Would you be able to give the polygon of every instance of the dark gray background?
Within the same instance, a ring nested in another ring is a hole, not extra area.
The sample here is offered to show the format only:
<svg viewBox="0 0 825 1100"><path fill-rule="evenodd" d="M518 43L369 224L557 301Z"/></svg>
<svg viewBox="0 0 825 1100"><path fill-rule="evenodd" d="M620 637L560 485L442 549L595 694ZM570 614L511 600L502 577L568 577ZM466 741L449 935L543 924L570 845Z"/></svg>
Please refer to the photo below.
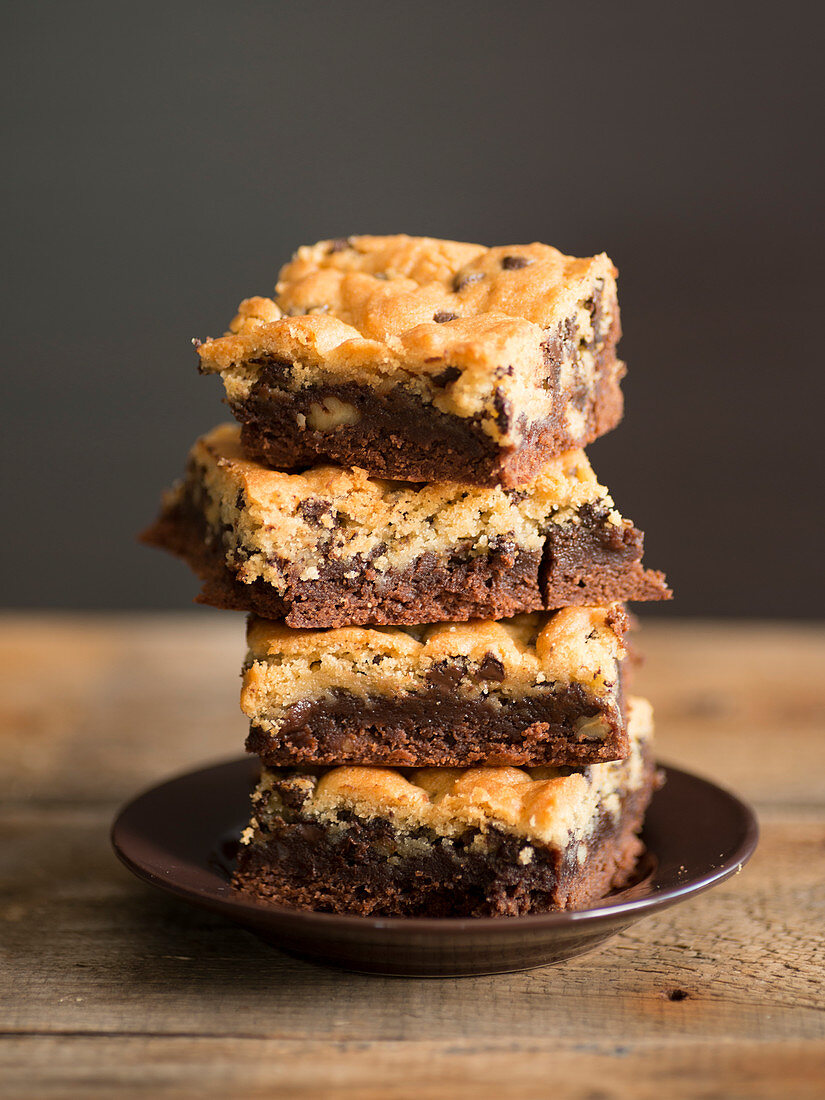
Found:
<svg viewBox="0 0 825 1100"><path fill-rule="evenodd" d="M272 291L278 267L299 243L356 232L430 234L493 244L543 240L577 255L606 249L621 269L628 412L623 427L591 448L595 467L625 513L646 530L649 563L667 569L679 597L667 614L813 616L825 612L822 578L823 264L823 67L821 5L418 3L93 3L5 4L1 70L5 89L3 238L8 262L3 300L5 521L2 603L19 606L185 607L196 587L182 565L134 544L133 534L152 517L160 489L178 474L193 437L223 417L218 380L198 378L189 339L223 332L241 297Z"/></svg>

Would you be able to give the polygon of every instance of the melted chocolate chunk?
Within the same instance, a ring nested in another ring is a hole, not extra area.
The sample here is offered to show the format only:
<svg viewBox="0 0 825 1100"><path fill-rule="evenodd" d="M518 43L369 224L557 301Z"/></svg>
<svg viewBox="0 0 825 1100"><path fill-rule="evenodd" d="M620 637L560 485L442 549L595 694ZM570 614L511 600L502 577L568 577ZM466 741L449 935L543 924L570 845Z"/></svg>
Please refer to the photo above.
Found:
<svg viewBox="0 0 825 1100"><path fill-rule="evenodd" d="M439 311L434 314L433 319L434 323L442 324L459 318L457 313L446 311Z"/></svg>
<svg viewBox="0 0 825 1100"><path fill-rule="evenodd" d="M475 679L488 680L500 683L504 681L505 677L505 672L503 663L491 653L487 653L480 664Z"/></svg>
<svg viewBox="0 0 825 1100"><path fill-rule="evenodd" d="M545 363L549 366L558 366L563 360L573 358L575 353L574 334L577 327L572 318L565 318L547 338L542 345Z"/></svg>
<svg viewBox="0 0 825 1100"><path fill-rule="evenodd" d="M331 241L328 251L329 254L336 253L341 251L348 250L351 246L349 240L346 238L337 238Z"/></svg>
<svg viewBox="0 0 825 1100"><path fill-rule="evenodd" d="M502 268L505 270L514 270L523 268L531 264L532 260L527 257L515 255L509 255L502 258Z"/></svg>
<svg viewBox="0 0 825 1100"><path fill-rule="evenodd" d="M494 395L494 406L497 413L496 418L496 422L499 428L502 432L506 431L511 421L513 409L512 403L500 388L496 388Z"/></svg>
<svg viewBox="0 0 825 1100"><path fill-rule="evenodd" d="M464 669L461 665L441 663L433 666L426 675L427 683L434 687L451 692L458 686L464 675Z"/></svg>
<svg viewBox="0 0 825 1100"><path fill-rule="evenodd" d="M255 385L260 388L261 395L270 395L272 390L280 390L286 386L292 381L293 365L290 361L271 356L263 356L256 359L250 360L251 365L262 367Z"/></svg>
<svg viewBox="0 0 825 1100"><path fill-rule="evenodd" d="M309 822L300 822L293 825L294 832L302 841L308 845L310 849L315 850L326 840L326 834L324 830L320 825ZM285 856L288 850L282 843L276 849L281 856Z"/></svg>
<svg viewBox="0 0 825 1100"><path fill-rule="evenodd" d="M332 516L331 504L327 501L319 498L309 498L298 503L297 510L303 519L309 524L316 527L321 526L320 520L323 515Z"/></svg>
<svg viewBox="0 0 825 1100"><path fill-rule="evenodd" d="M280 733L285 734L303 730L312 715L314 708L313 700L298 700L289 707L285 717L280 728Z"/></svg>
<svg viewBox="0 0 825 1100"><path fill-rule="evenodd" d="M309 796L309 792L298 787L287 781L280 784L278 790L282 802L286 808L293 810L300 810L303 806Z"/></svg>
<svg viewBox="0 0 825 1100"><path fill-rule="evenodd" d="M594 296L586 304L591 316L591 323L594 343L597 345L601 343L606 335L608 327L605 323L604 308L604 280L597 280L594 287Z"/></svg>
<svg viewBox="0 0 825 1100"><path fill-rule="evenodd" d="M445 387L460 377L461 372L456 366L449 366L436 375L432 376L433 383L439 386Z"/></svg>

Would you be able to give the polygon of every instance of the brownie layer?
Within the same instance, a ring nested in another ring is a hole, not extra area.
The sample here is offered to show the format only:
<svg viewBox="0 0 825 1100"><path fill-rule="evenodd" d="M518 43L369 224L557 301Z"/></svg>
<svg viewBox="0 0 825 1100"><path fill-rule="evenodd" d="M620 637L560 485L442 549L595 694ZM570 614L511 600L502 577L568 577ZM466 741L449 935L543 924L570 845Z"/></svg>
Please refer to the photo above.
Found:
<svg viewBox="0 0 825 1100"><path fill-rule="evenodd" d="M252 724L246 744L247 751L258 754L265 764L274 766L301 763L431 767L446 766L462 767L474 764L525 766L580 766L625 758L629 749L622 709L596 703L578 683L560 689L501 703L487 699L465 700L455 694L464 671L457 666L447 664L429 674L432 684L426 691L401 695L357 697L340 690L327 699L298 702L288 709L277 733L273 735ZM589 719L597 720L598 737L588 735Z"/></svg>
<svg viewBox="0 0 825 1100"><path fill-rule="evenodd" d="M642 785L620 795L620 810L615 816L601 811L588 837L586 857L580 861L580 838L575 838L563 849L524 844L524 839L496 830L469 829L448 844L430 830L400 835L386 818L360 819L354 816L333 828L300 817L300 810L273 821L267 842L242 847L233 883L237 888L265 900L289 906L322 911L379 916L511 916L562 909L579 909L628 883L643 847L637 835L656 782L655 766L648 753Z"/></svg>
<svg viewBox="0 0 825 1100"><path fill-rule="evenodd" d="M520 444L501 447L483 428L479 418L464 418L444 413L401 385L384 392L356 383L307 385L295 390L290 385L291 363L260 361L260 373L248 398L229 407L242 425L242 442L250 455L268 466L286 469L302 468L322 459L363 468L376 476L409 481L438 481L448 469L452 479L470 484L515 487L531 480L547 460L574 447L584 447L618 424L624 410L620 384L625 368L614 352L620 326L616 318L613 332L596 359L596 378L592 393L567 397L559 380L559 365L548 352L545 388L554 392L553 414L532 423L521 413L518 422ZM314 406L330 406L330 399L358 414L355 424L342 423L327 431L314 431L307 425ZM569 407L572 402L580 415L575 430L570 426ZM501 398L502 422L510 413L506 398Z"/></svg>
<svg viewBox="0 0 825 1100"><path fill-rule="evenodd" d="M201 508L184 496L164 512L141 537L145 543L170 551L185 560L203 583L196 601L220 608L246 611L299 628L330 628L348 625L397 625L504 618L535 610L666 598L670 595L663 574L642 567L643 535L635 526L608 522L608 512L585 504L579 511L576 524L550 525L542 553L521 550L511 540L499 539L484 554L454 553L446 559L428 551L404 569L381 572L362 558L323 564L316 579L302 580L299 571L283 558L278 563L288 582L281 593L262 578L243 584L228 563L224 545L206 525Z"/></svg>
<svg viewBox="0 0 825 1100"><path fill-rule="evenodd" d="M609 522L607 513L597 506L585 504L578 511L575 522L550 526L546 533L539 580L544 608L548 610L568 606L603 604L615 601L641 601L667 599L672 595L662 572L645 569L641 563L644 541L643 533L630 523L618 524Z"/></svg>

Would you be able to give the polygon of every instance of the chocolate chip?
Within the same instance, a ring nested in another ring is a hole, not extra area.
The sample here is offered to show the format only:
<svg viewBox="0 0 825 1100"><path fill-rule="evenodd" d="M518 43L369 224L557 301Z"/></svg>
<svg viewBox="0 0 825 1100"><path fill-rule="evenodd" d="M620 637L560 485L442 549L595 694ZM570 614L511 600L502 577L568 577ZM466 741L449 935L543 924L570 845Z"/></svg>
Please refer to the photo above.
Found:
<svg viewBox="0 0 825 1100"><path fill-rule="evenodd" d="M436 375L431 376L434 384L444 387L450 384L457 379L461 375L461 371L456 366L449 366Z"/></svg>
<svg viewBox="0 0 825 1100"><path fill-rule="evenodd" d="M305 730L312 714L313 703L307 699L294 702L287 710L282 720L279 732L292 734L302 730Z"/></svg>
<svg viewBox="0 0 825 1100"><path fill-rule="evenodd" d="M346 250L351 247L349 240L346 238L336 238L331 241L328 251L328 254L330 254Z"/></svg>
<svg viewBox="0 0 825 1100"><path fill-rule="evenodd" d="M476 678L498 682L503 682L505 678L505 672L503 663L491 653L487 653L479 666L476 676Z"/></svg>
<svg viewBox="0 0 825 1100"><path fill-rule="evenodd" d="M309 792L301 787L293 785L288 780L278 784L278 792L285 807L294 810L300 810L303 806L307 799Z"/></svg>
<svg viewBox="0 0 825 1100"><path fill-rule="evenodd" d="M599 345L607 334L607 326L605 322L604 305L604 280L600 279L594 283L594 295L587 301L586 306L591 316L592 344Z"/></svg>
<svg viewBox="0 0 825 1100"><path fill-rule="evenodd" d="M440 324L457 319L459 314L447 311L439 311L434 314L433 319L434 322Z"/></svg>
<svg viewBox="0 0 825 1100"><path fill-rule="evenodd" d="M516 270L528 266L532 261L527 257L516 255L509 255L502 258L502 268L505 270Z"/></svg>
<svg viewBox="0 0 825 1100"><path fill-rule="evenodd" d="M245 504L245 499L243 490L239 490L237 494L236 501L236 509L239 511L243 511Z"/></svg>
<svg viewBox="0 0 825 1100"><path fill-rule="evenodd" d="M500 388L496 388L494 392L494 406L497 412L496 421L499 428L502 432L506 431L512 416L512 403Z"/></svg>
<svg viewBox="0 0 825 1100"><path fill-rule="evenodd" d="M260 368L253 392L254 396L266 397L269 390L276 390L284 388L291 381L293 374L293 365L290 361L268 356L262 356L249 360L250 364Z"/></svg>
<svg viewBox="0 0 825 1100"><path fill-rule="evenodd" d="M560 364L563 360L572 358L575 351L575 339L577 335L578 327L573 319L568 317L563 321L549 334L542 344L545 365L551 366Z"/></svg>
<svg viewBox="0 0 825 1100"><path fill-rule="evenodd" d="M313 526L320 526L320 520L322 516L332 514L331 506L329 502L320 498L308 498L299 502L297 506L297 510L300 516L309 524Z"/></svg>
<svg viewBox="0 0 825 1100"><path fill-rule="evenodd" d="M453 282L453 288L454 292L458 293L466 287L485 278L484 274L480 272L469 272L467 273L460 273L455 276Z"/></svg>
<svg viewBox="0 0 825 1100"><path fill-rule="evenodd" d="M464 670L460 665L442 663L431 667L426 676L427 682L432 686L447 691L453 691L463 678Z"/></svg>

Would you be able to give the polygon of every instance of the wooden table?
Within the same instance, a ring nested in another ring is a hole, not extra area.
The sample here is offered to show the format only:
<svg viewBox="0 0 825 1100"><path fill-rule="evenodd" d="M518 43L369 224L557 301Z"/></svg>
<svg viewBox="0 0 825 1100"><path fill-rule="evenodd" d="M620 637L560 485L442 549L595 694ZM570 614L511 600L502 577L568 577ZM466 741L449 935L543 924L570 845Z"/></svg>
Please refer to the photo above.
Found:
<svg viewBox="0 0 825 1100"><path fill-rule="evenodd" d="M150 890L119 866L109 847L108 826L119 803L163 776L240 752L245 729L236 701L243 642L241 616L196 611L177 615L7 615L0 618L2 726L0 730L0 863L3 885L0 914L0 1093L16 1098L108 1096L333 1097L384 1100L406 1097L633 1097L823 1097L825 1089L825 633L818 625L648 623L639 639L648 657L637 683L656 703L661 758L718 778L757 804L763 829L760 850L745 871L721 888L636 925L596 953L560 967L489 978L430 980L381 979L324 969L281 954L228 923Z"/></svg>

